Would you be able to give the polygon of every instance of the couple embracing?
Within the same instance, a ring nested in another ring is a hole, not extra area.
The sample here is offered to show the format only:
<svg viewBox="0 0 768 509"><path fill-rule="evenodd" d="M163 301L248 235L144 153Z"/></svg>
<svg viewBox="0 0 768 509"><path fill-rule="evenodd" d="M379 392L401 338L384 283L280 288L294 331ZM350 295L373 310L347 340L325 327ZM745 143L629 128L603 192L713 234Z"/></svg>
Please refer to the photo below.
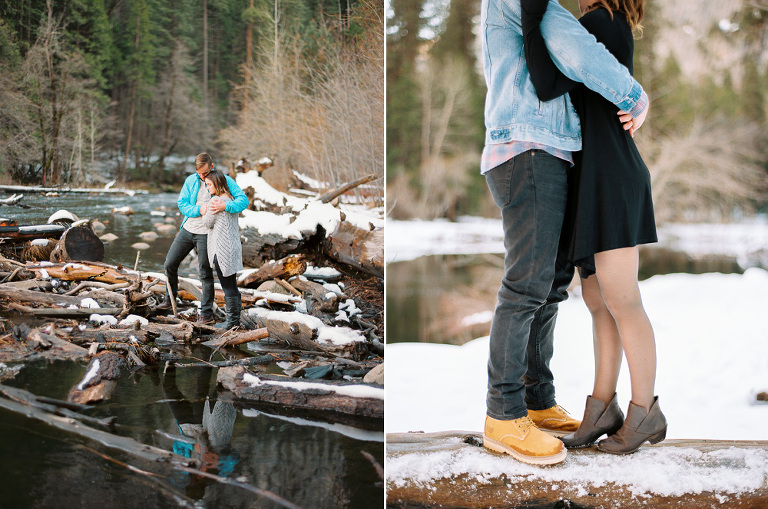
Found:
<svg viewBox="0 0 768 509"><path fill-rule="evenodd" d="M484 74L488 88L485 107L486 137L481 166L493 198L501 210L506 253L504 274L491 328L484 446L530 464L553 464L565 460L568 449L596 445L600 451L616 454L634 453L644 442L657 443L665 438L667 423L654 393L656 359L654 331L643 307L638 285L638 245L657 241L648 171L632 139L648 113L648 96L632 77L633 39L643 15L643 0L578 0L582 18L578 21L555 0L483 0L481 14ZM596 376L581 422L570 417L556 402L553 375L549 366L553 353L553 336L558 303L565 299L575 268L579 270L584 300L592 316ZM617 401L616 388L623 353L627 358L631 379L631 400L625 416Z"/></svg>
<svg viewBox="0 0 768 509"><path fill-rule="evenodd" d="M178 207L184 217L182 225L169 250L164 267L168 283L165 300L158 305L158 309L167 310L173 307L172 300L178 295L178 269L182 261L193 249L197 249L199 274L202 284L201 308L198 323L207 325L216 323L213 313L214 292L213 271L214 267L225 295L226 321L217 326L227 330L240 325L241 299L236 280L236 272L242 269L242 248L239 235L238 216L248 205L248 198L233 179L214 169L213 159L208 153L201 153L195 157L195 172L186 179L177 201Z"/></svg>

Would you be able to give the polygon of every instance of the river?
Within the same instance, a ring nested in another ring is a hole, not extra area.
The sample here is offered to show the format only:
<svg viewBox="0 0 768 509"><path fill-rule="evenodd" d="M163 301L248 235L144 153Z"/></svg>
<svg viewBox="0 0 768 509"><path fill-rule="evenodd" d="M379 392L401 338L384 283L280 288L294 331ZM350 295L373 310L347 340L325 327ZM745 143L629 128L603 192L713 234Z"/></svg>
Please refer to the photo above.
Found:
<svg viewBox="0 0 768 509"><path fill-rule="evenodd" d="M199 457L203 446L206 470L270 491L304 508L366 508L383 506L384 491L372 464L361 452L369 453L383 466L383 430L326 423L302 414L281 415L234 403L233 419L220 423L226 439L214 446L180 436L200 423L206 397L210 408L224 408L232 403L218 400L216 369L191 367L166 370L153 366L123 374L109 402L97 405L87 413L96 417L115 417L118 433L151 445ZM120 463L133 464L134 458L11 412L0 410L0 508L161 508L180 507L173 494L191 499L198 508L270 508L279 506L252 493L186 473L165 473L159 477L136 474ZM1 217L15 219L20 225L45 223L51 214L61 209L105 223L107 229L98 234L114 233L118 239L105 245L105 262L133 267L137 253L130 245L142 241L138 234L154 230L153 224L170 217L180 225L175 194L121 195L86 195L62 193L59 197L26 196L22 202L29 207L0 206ZM86 366L77 362L28 363L13 380L3 382L49 398L66 399L67 393L85 374ZM139 270L162 272L165 255L175 235L171 232L149 243L151 248L141 252ZM212 351L202 346L183 347L178 352L186 362L208 357ZM130 206L135 213L129 216L111 213L113 207ZM160 207L168 216L151 215ZM186 268L187 273L194 276L197 270ZM176 434L177 440L166 438Z"/></svg>

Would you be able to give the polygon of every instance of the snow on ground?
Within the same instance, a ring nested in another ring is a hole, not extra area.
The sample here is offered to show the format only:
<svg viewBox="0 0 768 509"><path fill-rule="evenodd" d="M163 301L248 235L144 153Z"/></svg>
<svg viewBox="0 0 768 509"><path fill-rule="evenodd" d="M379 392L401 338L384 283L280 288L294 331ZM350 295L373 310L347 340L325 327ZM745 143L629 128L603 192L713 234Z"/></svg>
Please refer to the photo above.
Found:
<svg viewBox="0 0 768 509"><path fill-rule="evenodd" d="M658 366L656 392L669 424L667 437L727 440L768 440L768 404L757 404L755 394L768 390L768 271L752 267L743 274L663 275L641 282L641 292L656 335ZM653 493L663 496L705 492L736 493L749 491L768 483L768 450L735 448L703 453L691 448L644 449L629 457L571 455L562 465L546 469L528 466L505 457L490 455L478 448L468 448L387 459L387 477L390 483L420 482L467 473L478 478L506 475L510 477L534 475L550 482L569 481L577 486L600 485L611 482L628 486L634 494ZM464 430L481 432L484 418L487 375L488 337L484 337L460 346L419 343L388 343L386 368L387 388L385 428L386 432ZM593 357L589 314L580 298L572 296L560 306L552 365L555 376L558 402L580 419L593 379ZM630 395L628 369L624 363L617 390L621 407L626 411Z"/></svg>
<svg viewBox="0 0 768 509"><path fill-rule="evenodd" d="M474 217L462 217L456 223L445 220L427 221L399 221L386 219L387 230L385 253L387 262L405 261L432 254L461 254L504 253L503 232L500 219L493 219ZM669 224L658 226L659 244L669 248L684 251L692 255L714 254L735 256L742 267L754 266L757 262L768 266L768 217L760 216L756 218L737 223L719 224Z"/></svg>
<svg viewBox="0 0 768 509"><path fill-rule="evenodd" d="M661 407L670 423L667 438L768 440L768 404L756 404L756 393L768 390L768 274L765 270L753 268L742 274L663 275L640 282L644 304L655 330L658 362L656 391ZM460 346L420 343L395 343L387 345L387 402L385 428L387 432L463 430L481 431L484 417L487 374L488 338L484 337ZM590 316L580 298L573 296L561 304L555 334L555 353L551 365L555 377L558 402L579 419L593 382L593 358ZM620 405L626 411L630 395L628 370L625 362L622 368L618 391Z"/></svg>

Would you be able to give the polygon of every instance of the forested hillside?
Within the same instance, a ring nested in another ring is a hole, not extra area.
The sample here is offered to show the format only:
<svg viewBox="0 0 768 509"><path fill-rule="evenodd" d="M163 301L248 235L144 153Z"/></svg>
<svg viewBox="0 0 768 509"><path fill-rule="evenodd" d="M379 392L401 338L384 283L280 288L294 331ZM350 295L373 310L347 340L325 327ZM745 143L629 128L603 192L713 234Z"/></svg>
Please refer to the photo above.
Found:
<svg viewBox="0 0 768 509"><path fill-rule="evenodd" d="M644 33L635 41L635 76L648 92L652 102L648 120L635 138L652 174L657 220L722 220L766 207L768 144L765 136L768 114L768 0L726 0L719 2L645 0ZM454 217L464 214L497 215L478 168L483 144L483 100L486 88L478 65L480 0L392 0L387 12L387 71L388 199L393 217ZM577 1L564 0L559 2L578 17Z"/></svg>
<svg viewBox="0 0 768 509"><path fill-rule="evenodd" d="M328 182L342 181L358 174L383 173L383 5L375 0L4 0L0 2L0 178L7 181L78 184L109 179L161 182L174 179L166 169L174 162L207 150L224 165L240 158L272 157L279 168L293 168Z"/></svg>

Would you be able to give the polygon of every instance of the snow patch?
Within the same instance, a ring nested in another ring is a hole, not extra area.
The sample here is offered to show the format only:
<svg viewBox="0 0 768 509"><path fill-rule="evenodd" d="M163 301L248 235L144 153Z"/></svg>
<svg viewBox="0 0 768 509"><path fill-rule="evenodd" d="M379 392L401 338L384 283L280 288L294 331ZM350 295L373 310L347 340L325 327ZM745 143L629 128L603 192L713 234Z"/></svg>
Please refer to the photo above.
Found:
<svg viewBox="0 0 768 509"><path fill-rule="evenodd" d="M243 375L243 381L253 387L264 385L271 385L289 388L301 391L306 390L323 390L329 392L334 392L344 396L360 398L380 399L384 399L384 389L362 385L335 385L306 382L285 382L279 381L263 380L253 375L247 373Z"/></svg>
<svg viewBox="0 0 768 509"><path fill-rule="evenodd" d="M78 390L82 391L83 389L92 378L94 378L98 371L100 366L100 359L96 358L93 363L91 367L83 379L77 387Z"/></svg>
<svg viewBox="0 0 768 509"><path fill-rule="evenodd" d="M80 305L81 308L97 309L101 307L100 304L93 299L91 298L86 298L81 300Z"/></svg>

